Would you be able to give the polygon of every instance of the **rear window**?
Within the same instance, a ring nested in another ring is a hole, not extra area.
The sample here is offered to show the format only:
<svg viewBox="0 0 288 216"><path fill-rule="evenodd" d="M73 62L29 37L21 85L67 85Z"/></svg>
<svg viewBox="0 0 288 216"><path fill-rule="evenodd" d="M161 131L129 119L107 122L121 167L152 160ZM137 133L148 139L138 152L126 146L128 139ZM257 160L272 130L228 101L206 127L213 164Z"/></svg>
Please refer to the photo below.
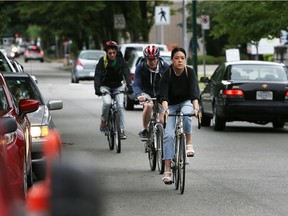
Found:
<svg viewBox="0 0 288 216"><path fill-rule="evenodd" d="M230 75L230 79L233 80L238 80L257 81L288 81L287 72L284 67L276 65L233 65L232 67L228 68L228 74Z"/></svg>

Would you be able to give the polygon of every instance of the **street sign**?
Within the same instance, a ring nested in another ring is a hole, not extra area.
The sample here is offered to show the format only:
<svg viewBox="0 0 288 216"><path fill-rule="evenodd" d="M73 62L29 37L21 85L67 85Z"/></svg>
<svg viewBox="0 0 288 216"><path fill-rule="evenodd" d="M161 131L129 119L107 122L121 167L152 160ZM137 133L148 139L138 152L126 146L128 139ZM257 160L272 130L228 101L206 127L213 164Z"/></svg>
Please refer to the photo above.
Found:
<svg viewBox="0 0 288 216"><path fill-rule="evenodd" d="M115 14L114 17L114 28L117 29L124 29L126 25L125 18L123 15L124 14Z"/></svg>
<svg viewBox="0 0 288 216"><path fill-rule="evenodd" d="M201 26L202 30L209 30L210 28L210 20L209 16L205 15L202 15L201 18Z"/></svg>
<svg viewBox="0 0 288 216"><path fill-rule="evenodd" d="M155 25L169 25L170 23L170 7L166 6L158 6L156 7L155 8Z"/></svg>

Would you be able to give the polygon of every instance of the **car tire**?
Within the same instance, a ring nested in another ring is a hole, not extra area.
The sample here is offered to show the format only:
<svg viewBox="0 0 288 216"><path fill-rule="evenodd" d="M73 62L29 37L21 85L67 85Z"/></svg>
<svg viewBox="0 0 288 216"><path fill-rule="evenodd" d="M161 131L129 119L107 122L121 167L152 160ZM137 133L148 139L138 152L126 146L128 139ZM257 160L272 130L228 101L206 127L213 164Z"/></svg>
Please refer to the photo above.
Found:
<svg viewBox="0 0 288 216"><path fill-rule="evenodd" d="M278 129L280 129L284 127L285 123L286 122L278 121L274 121L276 122L272 122L273 128Z"/></svg>
<svg viewBox="0 0 288 216"><path fill-rule="evenodd" d="M134 100L133 102L130 98L129 100L129 95L125 94L124 97L124 106L125 110L133 110L134 108Z"/></svg>
<svg viewBox="0 0 288 216"><path fill-rule="evenodd" d="M216 131L223 131L225 128L225 124L226 124L225 120L218 115L217 116L217 111L216 107L214 107L213 112L213 116L212 120L215 132Z"/></svg>
<svg viewBox="0 0 288 216"><path fill-rule="evenodd" d="M23 60L26 62L28 62L28 59Z"/></svg>

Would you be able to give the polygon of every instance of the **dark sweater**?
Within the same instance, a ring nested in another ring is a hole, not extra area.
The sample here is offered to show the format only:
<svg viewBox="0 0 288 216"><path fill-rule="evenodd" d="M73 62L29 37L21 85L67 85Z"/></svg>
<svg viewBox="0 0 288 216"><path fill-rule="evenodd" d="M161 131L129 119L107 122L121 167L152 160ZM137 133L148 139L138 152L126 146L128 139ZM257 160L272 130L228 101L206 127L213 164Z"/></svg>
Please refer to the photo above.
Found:
<svg viewBox="0 0 288 216"><path fill-rule="evenodd" d="M199 99L199 87L196 75L193 69L189 67L187 67L187 75L184 69L184 71L180 76L176 76L174 71L171 65L164 73L160 81L159 88L159 99L161 104L163 100L164 101L167 101L169 105L173 105L178 104L187 100L191 100L191 102L196 99Z"/></svg>

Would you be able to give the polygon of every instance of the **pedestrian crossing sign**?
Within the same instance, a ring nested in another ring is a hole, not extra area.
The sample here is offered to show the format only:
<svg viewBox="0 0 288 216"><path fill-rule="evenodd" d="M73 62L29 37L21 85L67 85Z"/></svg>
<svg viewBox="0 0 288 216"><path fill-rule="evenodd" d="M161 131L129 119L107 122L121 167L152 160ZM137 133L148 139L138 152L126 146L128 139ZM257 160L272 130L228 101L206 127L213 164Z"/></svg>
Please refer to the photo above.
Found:
<svg viewBox="0 0 288 216"><path fill-rule="evenodd" d="M156 7L155 8L155 25L169 25L170 23L170 7L166 6L158 6Z"/></svg>

